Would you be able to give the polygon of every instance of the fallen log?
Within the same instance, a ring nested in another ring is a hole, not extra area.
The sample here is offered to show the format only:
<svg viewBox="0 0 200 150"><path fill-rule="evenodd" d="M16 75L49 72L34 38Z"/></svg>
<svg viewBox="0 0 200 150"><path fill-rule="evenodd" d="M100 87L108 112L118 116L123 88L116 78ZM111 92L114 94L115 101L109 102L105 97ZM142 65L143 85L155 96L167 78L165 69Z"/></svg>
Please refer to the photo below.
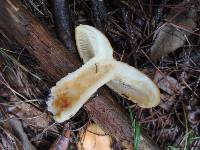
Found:
<svg viewBox="0 0 200 150"><path fill-rule="evenodd" d="M0 16L1 20L0 22L0 26L7 35L15 39L16 41L27 49L29 53L36 57L42 69L55 81L59 80L69 72L73 71L80 66L79 58L72 54L67 50L65 48L61 43L50 35L50 34L32 15L19 1L15 0L0 0Z"/></svg>
<svg viewBox="0 0 200 150"><path fill-rule="evenodd" d="M79 67L81 63L78 56L68 50L66 50L64 46L49 33L19 1L15 0L0 0L0 27L7 35L15 40L22 46L26 48L26 50L36 58L42 69L52 80L54 82L58 81L58 80ZM125 117L128 118L128 113L121 111L123 110L119 104L117 104L115 100L108 98L102 95L97 97L85 105L85 106L95 122L97 122L103 129L107 129L110 134L121 142L125 141L131 144L133 139L132 133L132 129L130 121L127 122L128 119L123 120L123 116L127 116ZM107 112L111 113L112 111L117 112L118 115L113 117L112 115L107 116L107 113L100 111L103 109L108 110ZM156 144L150 143L148 139L144 141L156 149ZM108 103L112 100L112 108L104 108L104 106L108 106L107 101ZM105 103L101 105L102 109L98 109L99 107L98 103ZM117 125L113 129L112 119L114 121L113 123ZM102 122L102 120L107 120L107 119L111 121L106 121ZM116 135L116 130L118 132ZM101 115L94 115L99 114Z"/></svg>

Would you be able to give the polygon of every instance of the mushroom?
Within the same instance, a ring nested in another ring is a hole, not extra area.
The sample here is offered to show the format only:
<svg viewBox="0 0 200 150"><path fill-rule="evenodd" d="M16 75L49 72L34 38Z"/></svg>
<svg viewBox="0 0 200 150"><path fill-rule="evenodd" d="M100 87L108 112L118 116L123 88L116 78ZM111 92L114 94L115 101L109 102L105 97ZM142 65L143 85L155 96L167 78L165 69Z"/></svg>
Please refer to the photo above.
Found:
<svg viewBox="0 0 200 150"><path fill-rule="evenodd" d="M75 34L78 51L85 64L74 72L69 74L56 83L56 85L51 90L51 92L48 103L48 110L54 114L54 119L59 122L62 122L69 119L76 114L76 113L83 105L97 90L99 88L105 84L117 93L123 97L136 103L141 107L146 108L150 108L155 106L159 104L160 100L160 93L156 85L144 74L138 70L126 64L116 60L113 57L113 50L107 38L100 31L93 27L86 25L79 25L76 29Z"/></svg>

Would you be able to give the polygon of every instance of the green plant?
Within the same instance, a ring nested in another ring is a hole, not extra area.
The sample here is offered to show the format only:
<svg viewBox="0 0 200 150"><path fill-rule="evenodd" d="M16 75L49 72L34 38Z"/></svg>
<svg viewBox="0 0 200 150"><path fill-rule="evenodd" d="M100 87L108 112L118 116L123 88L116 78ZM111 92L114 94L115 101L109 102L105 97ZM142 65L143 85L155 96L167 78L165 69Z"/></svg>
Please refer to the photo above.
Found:
<svg viewBox="0 0 200 150"><path fill-rule="evenodd" d="M133 142L134 148L132 149L137 150L138 150L139 145L140 141L140 137L141 133L139 125L134 116L129 106L128 108L131 121L131 125L133 130Z"/></svg>

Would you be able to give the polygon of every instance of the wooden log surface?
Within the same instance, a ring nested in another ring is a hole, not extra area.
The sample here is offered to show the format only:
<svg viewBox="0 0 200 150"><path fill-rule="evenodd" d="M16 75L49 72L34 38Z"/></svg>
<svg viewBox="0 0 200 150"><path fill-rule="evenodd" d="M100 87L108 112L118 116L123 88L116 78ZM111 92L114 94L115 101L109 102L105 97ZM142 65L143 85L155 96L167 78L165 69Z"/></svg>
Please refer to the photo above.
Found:
<svg viewBox="0 0 200 150"><path fill-rule="evenodd" d="M20 44L27 49L29 53L35 56L42 68L53 80L57 81L63 77L69 72L73 71L80 66L80 62L78 58L67 50L65 48L61 43L50 35L50 34L32 15L19 1L15 0L0 0L0 26L7 35L13 38Z"/></svg>
<svg viewBox="0 0 200 150"><path fill-rule="evenodd" d="M24 7L20 1L16 0L0 0L0 29L4 31L6 35L18 42L21 46L25 47L27 51L35 57L44 72L55 82L76 69L81 65L80 61L78 56L68 50L44 28L34 16ZM114 137L119 141L123 142L124 140L129 142L130 144L133 139L132 136L132 129L131 124L128 118L128 115L114 99L106 97L102 95L95 98L84 106L88 109L88 112L95 122L99 124L102 128L106 130ZM144 140L156 150L156 143L152 144L149 140ZM104 109L111 113L117 113L118 115L113 116L106 113L102 111ZM111 100L113 108L106 107ZM113 129L112 119L114 121L115 127ZM112 121L101 121L107 119ZM142 138L144 137L142 134Z"/></svg>

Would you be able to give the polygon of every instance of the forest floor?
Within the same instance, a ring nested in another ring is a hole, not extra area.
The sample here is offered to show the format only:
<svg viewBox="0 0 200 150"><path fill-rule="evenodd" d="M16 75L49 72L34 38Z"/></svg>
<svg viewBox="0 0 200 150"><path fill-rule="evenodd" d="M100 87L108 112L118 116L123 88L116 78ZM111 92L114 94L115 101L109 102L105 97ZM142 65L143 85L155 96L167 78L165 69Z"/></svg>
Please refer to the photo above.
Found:
<svg viewBox="0 0 200 150"><path fill-rule="evenodd" d="M161 92L161 103L156 107L149 109L141 108L134 103L128 102L113 92L109 91L123 107L126 111L130 108L143 132L147 135L162 149L176 150L177 149L187 149L196 150L200 149L200 51L199 16L200 2L190 0L185 7L179 5L180 0L173 1L171 0L135 0L137 1L127 0L104 1L92 0L69 0L68 4L69 8L69 12L65 12L70 16L70 30L72 34L72 41L74 41L74 28L80 24L86 24L94 26L100 30L106 35L114 49L114 55L116 59L126 63L138 69L149 76L158 86ZM35 60L34 56L30 55L27 51L11 38L8 37L0 27L0 60L5 60L0 62L0 92L1 122L5 121L5 116L14 116L21 119L23 128L29 139L37 149L49 149L54 141L57 139L63 127L62 124L55 123L49 115L41 120L34 117L42 115L47 111L39 112L37 110L46 110L46 105L43 99L47 96L48 91L43 93L41 97L29 100L22 95L18 95L8 83L5 78L5 70L10 67L14 60L14 65L26 68L30 78L42 78L42 83L35 82L36 87L41 85L48 89L54 84L48 80L48 75L44 74ZM24 5L50 32L54 37L59 39L55 23L54 16L53 6L51 2L47 0L21 0ZM69 148L76 149L76 144L79 139L77 134L79 130L84 130L85 125L89 119L83 108L80 112L82 119L74 121L75 126L71 135ZM175 29L183 33L180 38L184 43L179 45L173 50L174 41L178 43L177 39L173 40L168 38L173 38L171 31ZM9 144L9 130L4 128L6 126L1 124L1 147L5 146L6 140ZM168 35L154 36L161 26L167 23L174 26L170 28ZM192 20L195 24L191 27L179 18L183 18L178 15L188 15ZM153 44L155 44L156 38L162 38L167 41L162 41L154 53L151 50ZM38 103L34 107L20 103L24 98L29 102ZM23 80L23 76L15 70L14 75ZM190 11L195 11L195 15L189 15ZM30 119L22 119L30 115ZM173 16L175 16L175 21L172 21ZM179 13L184 10L184 14ZM26 91L29 92L28 85ZM166 47L170 50L165 51ZM164 39L162 36L168 36ZM184 23L188 26L183 25Z"/></svg>

